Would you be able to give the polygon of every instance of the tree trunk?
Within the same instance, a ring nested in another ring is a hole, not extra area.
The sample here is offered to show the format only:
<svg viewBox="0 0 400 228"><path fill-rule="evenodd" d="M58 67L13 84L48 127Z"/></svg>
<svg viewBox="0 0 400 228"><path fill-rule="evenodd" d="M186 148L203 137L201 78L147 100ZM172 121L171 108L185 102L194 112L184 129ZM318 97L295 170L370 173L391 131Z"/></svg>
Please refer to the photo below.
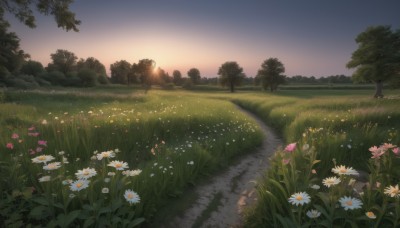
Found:
<svg viewBox="0 0 400 228"><path fill-rule="evenodd" d="M382 92L383 90L383 82L380 80L379 79L376 83L376 91L374 97L375 98L383 98L384 96Z"/></svg>
<svg viewBox="0 0 400 228"><path fill-rule="evenodd" d="M230 85L230 90L232 94L234 91L234 83L231 82Z"/></svg>

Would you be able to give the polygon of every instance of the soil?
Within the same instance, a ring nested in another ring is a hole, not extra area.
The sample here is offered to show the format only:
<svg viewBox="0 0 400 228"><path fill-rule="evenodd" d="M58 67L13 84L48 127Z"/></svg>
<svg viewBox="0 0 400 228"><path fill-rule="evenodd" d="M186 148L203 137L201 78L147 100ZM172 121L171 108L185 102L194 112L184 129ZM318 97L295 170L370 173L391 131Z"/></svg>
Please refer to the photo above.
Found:
<svg viewBox="0 0 400 228"><path fill-rule="evenodd" d="M185 211L183 215L170 220L168 227L187 228L192 227L198 218L208 206L216 194L222 194L222 198L217 209L211 213L209 217L201 224L201 227L225 228L230 227L241 227L243 220L243 212L245 208L254 204L257 200L257 195L255 187L258 180L268 167L268 159L283 143L281 139L267 126L257 117L251 113L238 107L240 111L242 111L255 120L262 130L265 136L261 146L255 151L241 158L239 162L231 166L225 171L212 177L209 182L201 186L197 186L195 190L200 197L197 200L189 209Z"/></svg>

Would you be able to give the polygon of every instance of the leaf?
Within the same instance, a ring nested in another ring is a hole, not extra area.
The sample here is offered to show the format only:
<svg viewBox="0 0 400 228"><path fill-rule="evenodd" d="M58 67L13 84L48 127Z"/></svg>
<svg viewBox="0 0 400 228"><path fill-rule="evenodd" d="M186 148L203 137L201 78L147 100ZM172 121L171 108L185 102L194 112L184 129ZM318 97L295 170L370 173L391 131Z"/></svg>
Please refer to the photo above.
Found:
<svg viewBox="0 0 400 228"><path fill-rule="evenodd" d="M65 214L61 214L57 217L58 223L61 227L68 227L79 215L81 211L82 210L76 210L71 212L66 215Z"/></svg>
<svg viewBox="0 0 400 228"><path fill-rule="evenodd" d="M91 218L86 219L83 225L84 228L91 227L92 227L95 222L95 219L93 217L89 217Z"/></svg>
<svg viewBox="0 0 400 228"><path fill-rule="evenodd" d="M143 218L136 218L138 219L134 219L131 223L130 222L128 227L133 227L137 226L145 221L145 219Z"/></svg>
<svg viewBox="0 0 400 228"><path fill-rule="evenodd" d="M33 201L41 205L48 206L50 204L47 199L48 198L42 197L34 197L36 198L32 198L32 202Z"/></svg>
<svg viewBox="0 0 400 228"><path fill-rule="evenodd" d="M29 214L29 216L35 219L40 220L46 218L45 213L47 209L45 206L41 205L34 207Z"/></svg>

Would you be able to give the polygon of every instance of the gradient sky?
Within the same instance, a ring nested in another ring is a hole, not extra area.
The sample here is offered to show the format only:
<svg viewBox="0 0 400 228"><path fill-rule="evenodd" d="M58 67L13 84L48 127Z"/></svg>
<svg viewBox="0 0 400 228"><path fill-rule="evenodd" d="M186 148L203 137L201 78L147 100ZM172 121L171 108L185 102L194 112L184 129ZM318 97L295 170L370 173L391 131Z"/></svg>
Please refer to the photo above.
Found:
<svg viewBox="0 0 400 228"><path fill-rule="evenodd" d="M30 29L8 15L11 25L10 30L16 32L21 40L21 48L31 55L31 59L42 62L46 66L50 61L50 54L59 49L65 49L74 53L80 58L94 57L100 60L108 70L110 64L123 59L132 63L145 58L154 59L158 66L170 73L176 69L181 71L184 77L190 68L195 67L199 69L202 76L210 77L216 76L219 66L226 61L237 61L248 76L254 76L264 60L271 57L277 57L286 67L285 75L324 76L341 74L350 75L353 71L346 69L345 64L350 60L351 54L357 47L355 37L369 26L376 25L390 25L394 29L400 29L400 0L339 0L331 1L311 0L295 1L283 0L279 1L259 0L255 1L213 0L192 1L188 0L150 0L146 1L124 0L76 0L71 6L77 17L83 23L79 26L80 32L67 32L57 27L52 17L37 15L37 28Z"/></svg>

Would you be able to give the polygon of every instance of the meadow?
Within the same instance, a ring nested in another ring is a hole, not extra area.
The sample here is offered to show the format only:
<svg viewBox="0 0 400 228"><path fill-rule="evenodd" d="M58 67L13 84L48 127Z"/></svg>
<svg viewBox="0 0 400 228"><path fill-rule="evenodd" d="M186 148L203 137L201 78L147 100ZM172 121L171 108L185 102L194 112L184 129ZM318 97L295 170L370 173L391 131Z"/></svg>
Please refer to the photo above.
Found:
<svg viewBox="0 0 400 228"><path fill-rule="evenodd" d="M278 132L291 147L277 151L270 161L270 167L257 185L259 200L256 206L247 211L245 227L344 226L398 225L400 216L399 192L393 191L395 197L385 194L387 188L399 183L399 171L395 168L399 163L397 146L400 141L399 129L400 125L399 91L391 91L386 99L371 99L372 90L284 90L274 94L256 91L240 91L234 94L218 91L203 91L191 92L179 90L168 91L154 90L145 95L141 90L127 87L106 87L89 90L7 91L1 92L0 117L0 143L1 147L0 174L1 179L0 218L4 226L33 226L38 225L57 226L107 226L130 227L137 225L148 226L157 216L158 211L183 194L186 189L229 165L232 160L252 151L261 143L263 135L253 121L235 108L235 104L255 113ZM355 169L361 174L353 179L346 175L337 176L340 183L323 185L324 178L332 176L332 167L344 165L346 171ZM345 209L337 205L342 196L354 197L363 201L363 208ZM373 160L370 151L374 145L381 149ZM305 199L300 201L297 194L289 200L297 192ZM369 218L372 212L377 219Z"/></svg>

